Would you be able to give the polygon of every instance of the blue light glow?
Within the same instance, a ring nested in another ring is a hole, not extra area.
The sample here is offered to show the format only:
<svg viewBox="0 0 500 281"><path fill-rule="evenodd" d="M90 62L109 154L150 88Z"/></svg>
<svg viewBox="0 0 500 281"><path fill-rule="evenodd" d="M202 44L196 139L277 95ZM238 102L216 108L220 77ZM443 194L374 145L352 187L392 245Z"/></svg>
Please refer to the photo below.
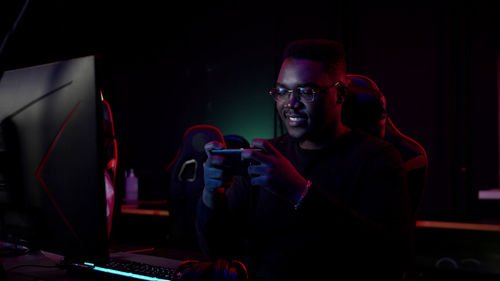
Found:
<svg viewBox="0 0 500 281"><path fill-rule="evenodd" d="M165 279L147 276L132 273L128 272L119 271L117 270L100 267L95 265L91 263L86 262L83 264L93 267L94 270L112 274L128 277L142 280L153 281L172 281L169 279Z"/></svg>

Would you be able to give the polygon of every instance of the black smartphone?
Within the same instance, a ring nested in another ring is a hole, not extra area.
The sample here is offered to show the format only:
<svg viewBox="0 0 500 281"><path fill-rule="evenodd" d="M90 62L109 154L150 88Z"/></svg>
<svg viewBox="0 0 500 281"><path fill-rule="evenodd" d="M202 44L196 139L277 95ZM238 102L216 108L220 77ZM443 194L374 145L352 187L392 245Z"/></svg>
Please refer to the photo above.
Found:
<svg viewBox="0 0 500 281"><path fill-rule="evenodd" d="M248 165L254 165L259 164L259 162L251 159L241 159L241 153L244 149L216 149L211 151L211 154L215 155L219 155L225 157L226 161L228 161L227 171L233 175L248 175ZM254 149L252 150L263 151L260 149Z"/></svg>

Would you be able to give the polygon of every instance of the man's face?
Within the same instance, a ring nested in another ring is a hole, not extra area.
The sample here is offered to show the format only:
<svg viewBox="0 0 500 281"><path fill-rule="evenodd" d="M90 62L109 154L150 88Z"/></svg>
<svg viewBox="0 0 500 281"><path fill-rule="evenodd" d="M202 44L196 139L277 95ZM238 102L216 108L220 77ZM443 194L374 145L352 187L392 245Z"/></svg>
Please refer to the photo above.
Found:
<svg viewBox="0 0 500 281"><path fill-rule="evenodd" d="M340 104L337 103L337 90L335 86L316 95L313 102L307 102L300 99L297 94L292 94L289 99L280 100L276 102L276 108L290 136L303 140L313 140L324 135L325 130L332 129L329 125L340 123ZM287 58L283 63L275 86L287 89L294 89L298 87L310 87L317 90L324 89L341 80L340 77L333 77L324 71L323 63L305 59L297 59Z"/></svg>

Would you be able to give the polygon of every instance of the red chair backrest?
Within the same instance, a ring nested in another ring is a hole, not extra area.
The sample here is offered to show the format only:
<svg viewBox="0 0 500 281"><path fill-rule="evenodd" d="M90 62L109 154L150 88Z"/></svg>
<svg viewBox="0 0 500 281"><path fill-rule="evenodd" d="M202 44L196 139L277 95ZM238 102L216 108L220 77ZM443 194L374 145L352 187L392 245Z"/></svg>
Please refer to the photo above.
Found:
<svg viewBox="0 0 500 281"><path fill-rule="evenodd" d="M404 162L404 166L407 173L411 207L414 218L418 214L424 189L426 184L428 169L428 161L425 149L415 140L399 131L388 116L386 103L386 99L376 83L371 79L365 76L356 74L350 74L346 76L349 80L347 87L348 93L344 102L342 110L342 121L347 127L360 129L378 137L380 137L394 145L399 151Z"/></svg>
<svg viewBox="0 0 500 281"><path fill-rule="evenodd" d="M166 171L169 178L168 187L168 195L167 202L170 213L171 223L170 233L172 242L179 248L186 250L198 250L195 228L195 219L196 207L204 187L203 165L207 158L204 148L205 144L210 141L218 141L225 144L223 135L218 128L210 125L196 125L187 129L182 139L175 158L166 166Z"/></svg>

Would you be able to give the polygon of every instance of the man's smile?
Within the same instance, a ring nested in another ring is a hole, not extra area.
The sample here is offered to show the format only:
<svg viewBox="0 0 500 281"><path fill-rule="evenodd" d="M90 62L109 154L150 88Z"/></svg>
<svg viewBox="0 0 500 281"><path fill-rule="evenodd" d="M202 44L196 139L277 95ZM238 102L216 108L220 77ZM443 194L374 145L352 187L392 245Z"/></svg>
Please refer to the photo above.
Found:
<svg viewBox="0 0 500 281"><path fill-rule="evenodd" d="M297 126L301 126L305 124L306 123L308 118L306 114L302 113L295 112L289 111L285 111L284 113L285 119L286 119L289 126L293 127Z"/></svg>

